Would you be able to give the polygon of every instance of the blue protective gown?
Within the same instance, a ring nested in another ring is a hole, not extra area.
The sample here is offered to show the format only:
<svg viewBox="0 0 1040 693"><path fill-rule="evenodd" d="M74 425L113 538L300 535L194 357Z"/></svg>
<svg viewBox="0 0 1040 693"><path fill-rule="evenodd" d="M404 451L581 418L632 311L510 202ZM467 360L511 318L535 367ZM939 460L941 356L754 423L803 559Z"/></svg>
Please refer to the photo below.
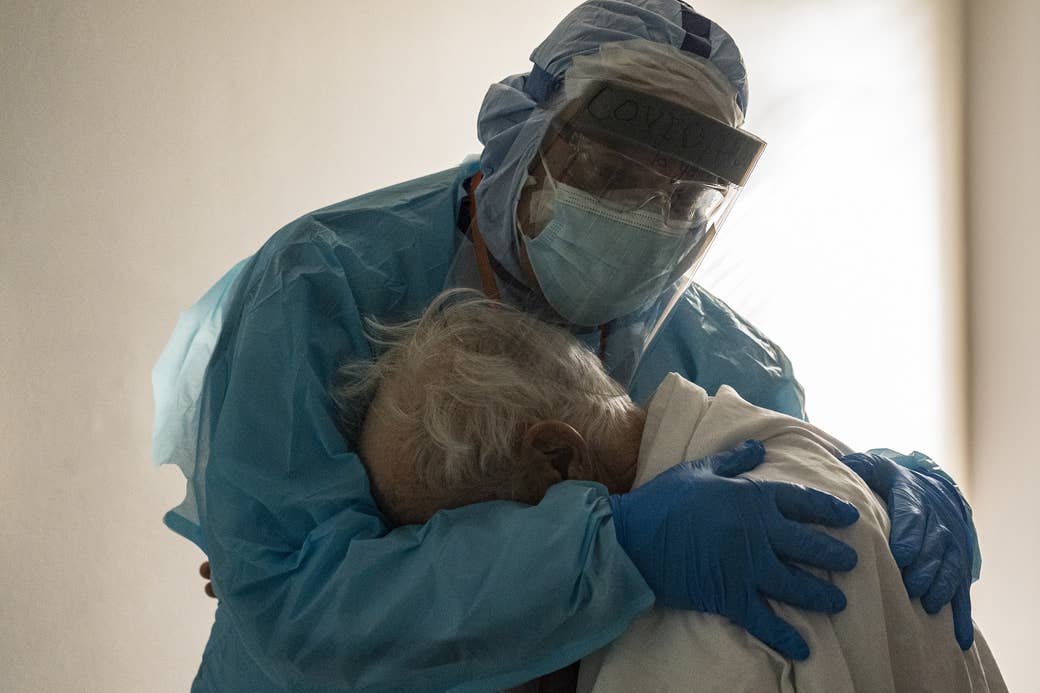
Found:
<svg viewBox="0 0 1040 693"><path fill-rule="evenodd" d="M427 525L389 529L373 502L364 466L337 428L328 389L336 367L345 360L372 356L361 327L364 315L391 321L415 318L442 288L461 238L456 229L463 180L477 171L474 163L380 190L310 213L282 228L253 256L233 268L180 322L153 375L157 402L155 461L179 464L189 480L186 501L163 518L170 528L196 543L209 556L219 609L192 691L489 691L516 685L562 667L616 638L636 615L653 605L654 595L616 541L605 486L572 480L554 486L537 507L499 500L438 513ZM782 351L712 295L693 285L648 349L631 384L634 400L645 401L668 371L679 372L713 393L724 382L758 405L802 417L803 394Z"/></svg>

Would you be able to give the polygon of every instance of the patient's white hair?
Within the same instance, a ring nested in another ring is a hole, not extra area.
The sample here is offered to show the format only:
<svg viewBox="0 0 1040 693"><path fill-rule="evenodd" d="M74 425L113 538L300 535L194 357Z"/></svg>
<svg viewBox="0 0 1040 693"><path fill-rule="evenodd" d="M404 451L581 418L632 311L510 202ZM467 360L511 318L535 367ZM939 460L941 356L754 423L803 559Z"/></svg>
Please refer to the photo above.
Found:
<svg viewBox="0 0 1040 693"><path fill-rule="evenodd" d="M416 483L440 496L478 499L509 498L520 471L520 440L530 424L551 418L569 423L588 440L603 440L609 431L623 425L635 407L624 388L606 374L597 357L564 330L545 323L470 289L456 289L439 295L418 320L391 326L367 319L369 339L385 351L374 361L350 362L340 367L333 395L348 433L359 437L363 417L379 386L393 376L395 385L385 408L407 451L403 462ZM377 488L375 496L390 519L409 517L408 508L395 507L395 489Z"/></svg>

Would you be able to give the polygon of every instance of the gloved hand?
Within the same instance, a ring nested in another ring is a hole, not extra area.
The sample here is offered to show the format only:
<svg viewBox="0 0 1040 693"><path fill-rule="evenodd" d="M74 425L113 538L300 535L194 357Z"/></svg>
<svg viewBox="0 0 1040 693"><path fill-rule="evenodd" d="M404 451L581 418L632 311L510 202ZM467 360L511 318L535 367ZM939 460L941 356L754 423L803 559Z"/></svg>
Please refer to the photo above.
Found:
<svg viewBox="0 0 1040 693"><path fill-rule="evenodd" d="M747 441L734 449L696 461L683 462L629 493L609 496L618 540L664 607L723 614L782 655L790 659L805 660L810 653L805 641L792 626L775 615L765 600L765 596L809 610L835 614L846 606L846 598L839 588L787 563L798 562L829 570L850 571L858 561L855 551L844 543L799 523L813 523L836 527L852 524L860 515L854 507L827 494L795 484L732 478L761 464L765 452L761 441Z"/></svg>
<svg viewBox="0 0 1040 693"><path fill-rule="evenodd" d="M904 583L911 598L921 598L922 605L928 613L935 614L947 603L952 601L955 638L963 651L973 644L974 632L971 617L970 590L973 555L968 525L959 493L946 480L904 468L894 462L876 454L856 453L842 457L842 462L862 478L873 491L886 501L891 522L890 545L895 560L903 571Z"/></svg>

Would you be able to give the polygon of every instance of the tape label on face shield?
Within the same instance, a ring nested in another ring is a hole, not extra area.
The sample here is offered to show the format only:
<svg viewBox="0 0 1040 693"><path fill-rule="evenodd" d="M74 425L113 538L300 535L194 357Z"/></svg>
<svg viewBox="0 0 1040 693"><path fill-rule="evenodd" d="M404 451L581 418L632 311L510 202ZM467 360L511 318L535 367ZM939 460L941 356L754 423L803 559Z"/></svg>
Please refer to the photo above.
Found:
<svg viewBox="0 0 1040 693"><path fill-rule="evenodd" d="M738 186L743 186L765 147L765 142L756 137L698 112L687 109L662 99L608 82L597 82L590 87L569 125L580 131L624 140L651 147L704 170Z"/></svg>

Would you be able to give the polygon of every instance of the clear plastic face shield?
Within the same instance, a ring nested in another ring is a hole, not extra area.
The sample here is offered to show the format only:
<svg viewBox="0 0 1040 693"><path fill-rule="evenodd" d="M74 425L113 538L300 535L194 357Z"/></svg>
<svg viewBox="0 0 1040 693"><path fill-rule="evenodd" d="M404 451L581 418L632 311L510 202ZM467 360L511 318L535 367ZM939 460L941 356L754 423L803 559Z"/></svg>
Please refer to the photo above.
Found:
<svg viewBox="0 0 1040 693"><path fill-rule="evenodd" d="M669 47L641 40L604 46L598 54L576 58L565 80L517 208L518 250L526 258L547 302L567 323L595 327L653 304L662 307L646 337L648 343L686 288L765 147L765 143L738 127L742 119L730 85L711 63Z"/></svg>

